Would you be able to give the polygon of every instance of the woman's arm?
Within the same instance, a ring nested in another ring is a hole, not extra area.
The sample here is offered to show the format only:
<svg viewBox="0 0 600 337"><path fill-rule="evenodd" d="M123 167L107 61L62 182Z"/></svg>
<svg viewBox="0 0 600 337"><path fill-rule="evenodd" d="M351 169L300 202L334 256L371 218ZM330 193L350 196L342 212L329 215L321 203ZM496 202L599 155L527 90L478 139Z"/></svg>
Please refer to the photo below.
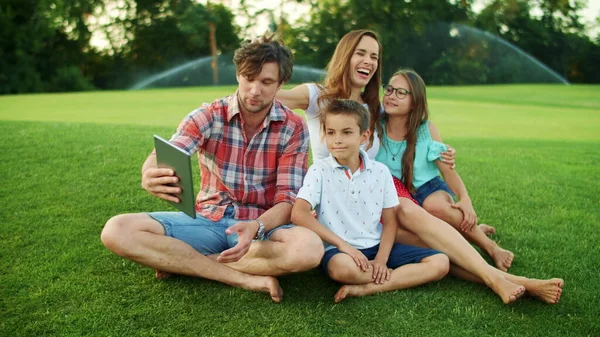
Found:
<svg viewBox="0 0 600 337"><path fill-rule="evenodd" d="M469 195L462 179L454 169L438 160L434 162L442 174L444 180L448 186L458 198L459 202L452 206L458 208L464 213L463 221L460 226L461 229L467 231L471 230L477 223L477 217L472 205ZM443 142L438 130L432 122L429 122L429 129L432 139L441 143Z"/></svg>
<svg viewBox="0 0 600 337"><path fill-rule="evenodd" d="M307 110L309 103L309 90L307 84L301 84L289 90L279 90L276 95L276 98L282 102L282 104L286 106L290 109L300 109Z"/></svg>

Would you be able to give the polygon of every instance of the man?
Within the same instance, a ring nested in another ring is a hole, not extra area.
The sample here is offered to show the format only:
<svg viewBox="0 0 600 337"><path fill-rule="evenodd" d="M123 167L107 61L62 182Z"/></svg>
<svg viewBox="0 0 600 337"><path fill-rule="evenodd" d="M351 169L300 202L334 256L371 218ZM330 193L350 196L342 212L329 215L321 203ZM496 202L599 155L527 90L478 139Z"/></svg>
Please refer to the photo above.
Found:
<svg viewBox="0 0 600 337"><path fill-rule="evenodd" d="M247 43L236 51L234 59L239 86L235 94L204 105L190 113L181 123L169 142L191 153L198 151L201 179L201 189L196 200L197 219L193 219L180 212L162 212L118 215L107 222L101 236L103 244L116 254L155 269L158 278L174 273L206 278L250 290L268 292L275 303L281 301L283 293L275 276L307 270L317 266L323 254L323 247L318 236L305 228L289 225L292 206L307 168L309 136L305 121L275 99L275 94L292 76L291 51L272 38L265 37ZM178 181L171 169L158 169L154 150L148 157L142 167L142 187L155 196L166 200L179 201L172 195L180 192L179 188L166 185Z"/></svg>

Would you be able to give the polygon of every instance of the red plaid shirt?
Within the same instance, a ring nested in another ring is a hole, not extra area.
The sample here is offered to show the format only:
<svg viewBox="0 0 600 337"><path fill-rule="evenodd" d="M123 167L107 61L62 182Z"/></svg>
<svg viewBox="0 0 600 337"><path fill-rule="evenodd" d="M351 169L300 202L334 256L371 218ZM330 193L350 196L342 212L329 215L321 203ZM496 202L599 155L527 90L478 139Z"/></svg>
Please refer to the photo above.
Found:
<svg viewBox="0 0 600 337"><path fill-rule="evenodd" d="M309 139L308 129L303 118L291 111L276 100L257 134L249 141L245 137L236 93L215 101L211 104L206 104L187 115L171 138L170 142L190 153L198 152L201 181L201 187L196 199L196 212L205 217L214 221L221 220L228 205L232 205L235 210L235 219L246 220L255 219L275 204L282 202L293 204L307 170Z"/></svg>

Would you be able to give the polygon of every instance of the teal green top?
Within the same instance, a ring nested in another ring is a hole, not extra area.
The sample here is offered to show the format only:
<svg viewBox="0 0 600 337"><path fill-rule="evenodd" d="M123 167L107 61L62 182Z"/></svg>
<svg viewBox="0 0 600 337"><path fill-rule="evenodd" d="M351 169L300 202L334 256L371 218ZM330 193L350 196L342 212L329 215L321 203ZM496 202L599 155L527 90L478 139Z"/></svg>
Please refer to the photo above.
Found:
<svg viewBox="0 0 600 337"><path fill-rule="evenodd" d="M440 172L435 164L435 160L439 159L442 152L447 150L446 145L432 139L429 130L429 121L426 121L419 126L417 133L417 138L413 171L413 184L415 188L418 188L427 182L440 174ZM397 141L389 139L387 135L385 121L382 121L384 133L383 131L382 143L377 154L375 159L388 167L393 176L401 180L402 174L402 157L406 149L406 140L402 141Z"/></svg>

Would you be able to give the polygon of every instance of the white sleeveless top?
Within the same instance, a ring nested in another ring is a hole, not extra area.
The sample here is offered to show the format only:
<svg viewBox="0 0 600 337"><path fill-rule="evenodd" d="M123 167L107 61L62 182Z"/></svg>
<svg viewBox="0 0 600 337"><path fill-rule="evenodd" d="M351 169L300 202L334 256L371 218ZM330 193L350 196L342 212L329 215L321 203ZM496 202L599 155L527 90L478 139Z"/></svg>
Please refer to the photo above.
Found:
<svg viewBox="0 0 600 337"><path fill-rule="evenodd" d="M319 112L318 99L321 91L315 83L308 83L307 85L309 92L309 100L308 107L305 111L306 118L310 136L310 140L313 158L313 162L325 158L329 156L329 152L326 145L325 141L321 139L321 129L319 121ZM373 145L369 150L366 150L367 143L360 148L365 150L371 159L375 159L380 147L380 142L377 134L375 131ZM363 105L368 109L367 103Z"/></svg>

